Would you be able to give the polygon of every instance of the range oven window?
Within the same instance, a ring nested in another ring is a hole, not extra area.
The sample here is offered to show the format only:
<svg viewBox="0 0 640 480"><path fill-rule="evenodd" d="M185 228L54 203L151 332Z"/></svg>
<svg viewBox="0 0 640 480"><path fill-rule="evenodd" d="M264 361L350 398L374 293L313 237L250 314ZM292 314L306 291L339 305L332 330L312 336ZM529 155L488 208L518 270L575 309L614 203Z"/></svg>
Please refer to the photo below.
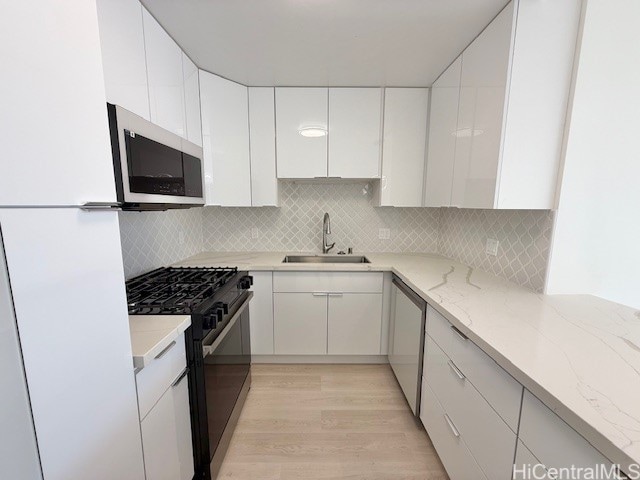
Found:
<svg viewBox="0 0 640 480"><path fill-rule="evenodd" d="M207 410L210 453L212 457L219 445L223 434L249 372L251 362L249 332L249 310L247 307L228 331L220 343L204 357L204 370Z"/></svg>
<svg viewBox="0 0 640 480"><path fill-rule="evenodd" d="M140 135L125 130L125 137L128 165L129 187L130 191L135 193L198 197L202 197L202 187L201 164L200 159Z"/></svg>

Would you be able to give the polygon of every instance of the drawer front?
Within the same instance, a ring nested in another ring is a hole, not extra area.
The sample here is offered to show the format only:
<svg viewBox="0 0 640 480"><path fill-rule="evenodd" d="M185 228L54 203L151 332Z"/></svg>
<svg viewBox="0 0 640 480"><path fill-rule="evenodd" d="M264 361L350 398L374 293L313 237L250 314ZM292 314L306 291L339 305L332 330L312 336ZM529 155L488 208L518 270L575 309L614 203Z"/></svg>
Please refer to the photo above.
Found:
<svg viewBox="0 0 640 480"><path fill-rule="evenodd" d="M445 412L436 396L428 385L423 377L420 416L422 421L441 460L451 480L488 480L471 454L459 432L454 430L456 426L445 416Z"/></svg>
<svg viewBox="0 0 640 480"><path fill-rule="evenodd" d="M612 464L581 436L533 395L525 390L522 407L522 414L519 433L519 438L537 459L550 468L569 467L573 464L577 467L592 467L598 464Z"/></svg>
<svg viewBox="0 0 640 480"><path fill-rule="evenodd" d="M349 293L382 293L383 287L383 272L274 272L273 277L273 286L274 292L326 292Z"/></svg>
<svg viewBox="0 0 640 480"><path fill-rule="evenodd" d="M517 432L523 387L490 357L471 341L456 331L446 319L431 307L428 307L428 333L451 359L464 373L469 380L509 426L513 432Z"/></svg>
<svg viewBox="0 0 640 480"><path fill-rule="evenodd" d="M444 407L445 411L457 427L469 450L488 478L495 479L508 479L511 474L516 445L516 435L472 385L456 365L445 354L432 339L427 336L425 347L425 362L423 375L430 387Z"/></svg>
<svg viewBox="0 0 640 480"><path fill-rule="evenodd" d="M546 468L528 449L521 441L518 441L513 473L512 480L527 480L533 478L543 480L554 480L558 477L548 474Z"/></svg>
<svg viewBox="0 0 640 480"><path fill-rule="evenodd" d="M157 358L135 375L138 395L138 402L140 418L142 420L165 392L180 375L186 367L186 362L185 339L183 333L169 347L159 354Z"/></svg>

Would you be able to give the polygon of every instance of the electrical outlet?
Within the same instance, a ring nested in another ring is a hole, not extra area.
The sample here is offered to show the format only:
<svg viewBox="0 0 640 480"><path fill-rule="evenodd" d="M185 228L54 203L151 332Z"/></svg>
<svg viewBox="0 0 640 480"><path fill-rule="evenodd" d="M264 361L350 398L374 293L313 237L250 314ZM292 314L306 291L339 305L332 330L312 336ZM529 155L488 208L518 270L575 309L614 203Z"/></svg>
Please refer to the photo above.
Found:
<svg viewBox="0 0 640 480"><path fill-rule="evenodd" d="M379 231L379 239L387 240L390 239L390 229L386 228L380 228Z"/></svg>
<svg viewBox="0 0 640 480"><path fill-rule="evenodd" d="M259 237L259 229L258 227L255 227L251 228L251 238L254 239L258 239Z"/></svg>
<svg viewBox="0 0 640 480"><path fill-rule="evenodd" d="M185 241L185 236L184 231L180 231L179 234L179 243L180 245L184 245Z"/></svg>
<svg viewBox="0 0 640 480"><path fill-rule="evenodd" d="M497 256L499 244L499 241L495 239L489 238L487 238L486 243L486 254L493 256Z"/></svg>

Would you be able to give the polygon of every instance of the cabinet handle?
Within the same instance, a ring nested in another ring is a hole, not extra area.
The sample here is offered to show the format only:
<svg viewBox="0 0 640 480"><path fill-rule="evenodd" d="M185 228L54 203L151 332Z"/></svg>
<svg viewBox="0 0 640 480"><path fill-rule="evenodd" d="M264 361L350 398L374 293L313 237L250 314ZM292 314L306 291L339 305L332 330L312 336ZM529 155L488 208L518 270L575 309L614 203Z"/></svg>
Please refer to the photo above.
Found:
<svg viewBox="0 0 640 480"><path fill-rule="evenodd" d="M181 383L181 382L186 376L189 371L189 369L187 366L180 375L172 382L171 387L175 387L179 384Z"/></svg>
<svg viewBox="0 0 640 480"><path fill-rule="evenodd" d="M451 369L460 380L465 380L466 378L465 376L455 364L450 360L449 362L448 360L448 364Z"/></svg>
<svg viewBox="0 0 640 480"><path fill-rule="evenodd" d="M456 327L452 325L449 327L460 337L464 340L468 340L468 337L463 333Z"/></svg>
<svg viewBox="0 0 640 480"><path fill-rule="evenodd" d="M342 297L343 295L343 293L328 293L328 296L333 297Z"/></svg>
<svg viewBox="0 0 640 480"><path fill-rule="evenodd" d="M176 345L176 343L177 342L173 341L159 353L155 356L155 359L159 359L162 357Z"/></svg>
<svg viewBox="0 0 640 480"><path fill-rule="evenodd" d="M455 437L459 438L460 437L460 433L459 432L450 418L447 414L444 414L445 419L448 425Z"/></svg>
<svg viewBox="0 0 640 480"><path fill-rule="evenodd" d="M328 296L328 293L318 292L313 292L312 295L318 297L324 296Z"/></svg>

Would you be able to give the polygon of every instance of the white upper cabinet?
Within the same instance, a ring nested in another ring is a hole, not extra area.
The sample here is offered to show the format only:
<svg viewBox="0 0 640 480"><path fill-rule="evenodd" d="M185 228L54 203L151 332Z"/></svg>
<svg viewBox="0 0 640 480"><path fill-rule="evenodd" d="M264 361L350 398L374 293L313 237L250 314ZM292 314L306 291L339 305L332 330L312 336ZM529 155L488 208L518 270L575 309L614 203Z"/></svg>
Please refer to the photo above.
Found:
<svg viewBox="0 0 640 480"><path fill-rule="evenodd" d="M461 83L459 103L458 123L456 133L455 162L451 205L469 208L493 208L495 195L497 173L501 142L505 94L510 55L511 32L513 21L513 3L510 3L463 53Z"/></svg>
<svg viewBox="0 0 640 480"><path fill-rule="evenodd" d="M248 97L247 87L204 71L200 70L200 84L205 182L205 197L206 205L232 206L251 206L251 183L249 142Z"/></svg>
<svg viewBox="0 0 640 480"><path fill-rule="evenodd" d="M251 196L252 206L278 206L278 185L276 175L275 126L275 109L274 88L270 87L248 87L251 170Z"/></svg>
<svg viewBox="0 0 640 480"><path fill-rule="evenodd" d="M3 142L2 172L0 176L0 206L72 206L90 202L115 202L116 198L112 159L106 113L106 102L96 4L82 0L56 2L34 0L4 3L0 17L2 72L2 103L0 114Z"/></svg>
<svg viewBox="0 0 640 480"><path fill-rule="evenodd" d="M278 178L304 178L327 177L328 89L324 88L275 88L276 110L277 168Z"/></svg>
<svg viewBox="0 0 640 480"><path fill-rule="evenodd" d="M97 0L97 6L105 84L107 101L120 106L150 121L149 101L142 14L143 8L138 0Z"/></svg>
<svg viewBox="0 0 640 480"><path fill-rule="evenodd" d="M200 94L198 68L183 51L182 56L182 61L184 84L184 100L185 108L186 138L191 142L202 147L202 134L200 104Z"/></svg>
<svg viewBox="0 0 640 480"><path fill-rule="evenodd" d="M382 172L380 199L380 206L415 207L422 207L428 108L429 102L429 88L386 88L385 93L383 139Z"/></svg>
<svg viewBox="0 0 640 480"><path fill-rule="evenodd" d="M380 178L380 152L382 101L382 90L378 88L329 88L329 95L328 171L328 177L357 178Z"/></svg>
<svg viewBox="0 0 640 480"><path fill-rule="evenodd" d="M462 54L457 123L453 133L455 139L453 177L450 182L451 140L446 138L446 131L452 127L455 84L448 82L450 70L435 84L433 90L425 200L425 206L454 206L466 208L531 209L555 209L555 195L573 67L581 5L581 0L567 0L559 2L543 2L535 0L513 0L505 8ZM444 77L452 88L447 95L440 82ZM447 201L447 184L451 184L450 201Z"/></svg>
<svg viewBox="0 0 640 480"><path fill-rule="evenodd" d="M425 199L424 205L428 207L450 206L455 156L458 107L462 58L458 57L432 85L431 94L426 178Z"/></svg>
<svg viewBox="0 0 640 480"><path fill-rule="evenodd" d="M147 10L143 8L143 20L150 107L150 118L152 122L182 137L186 137L185 115L184 100L184 82L181 49Z"/></svg>

